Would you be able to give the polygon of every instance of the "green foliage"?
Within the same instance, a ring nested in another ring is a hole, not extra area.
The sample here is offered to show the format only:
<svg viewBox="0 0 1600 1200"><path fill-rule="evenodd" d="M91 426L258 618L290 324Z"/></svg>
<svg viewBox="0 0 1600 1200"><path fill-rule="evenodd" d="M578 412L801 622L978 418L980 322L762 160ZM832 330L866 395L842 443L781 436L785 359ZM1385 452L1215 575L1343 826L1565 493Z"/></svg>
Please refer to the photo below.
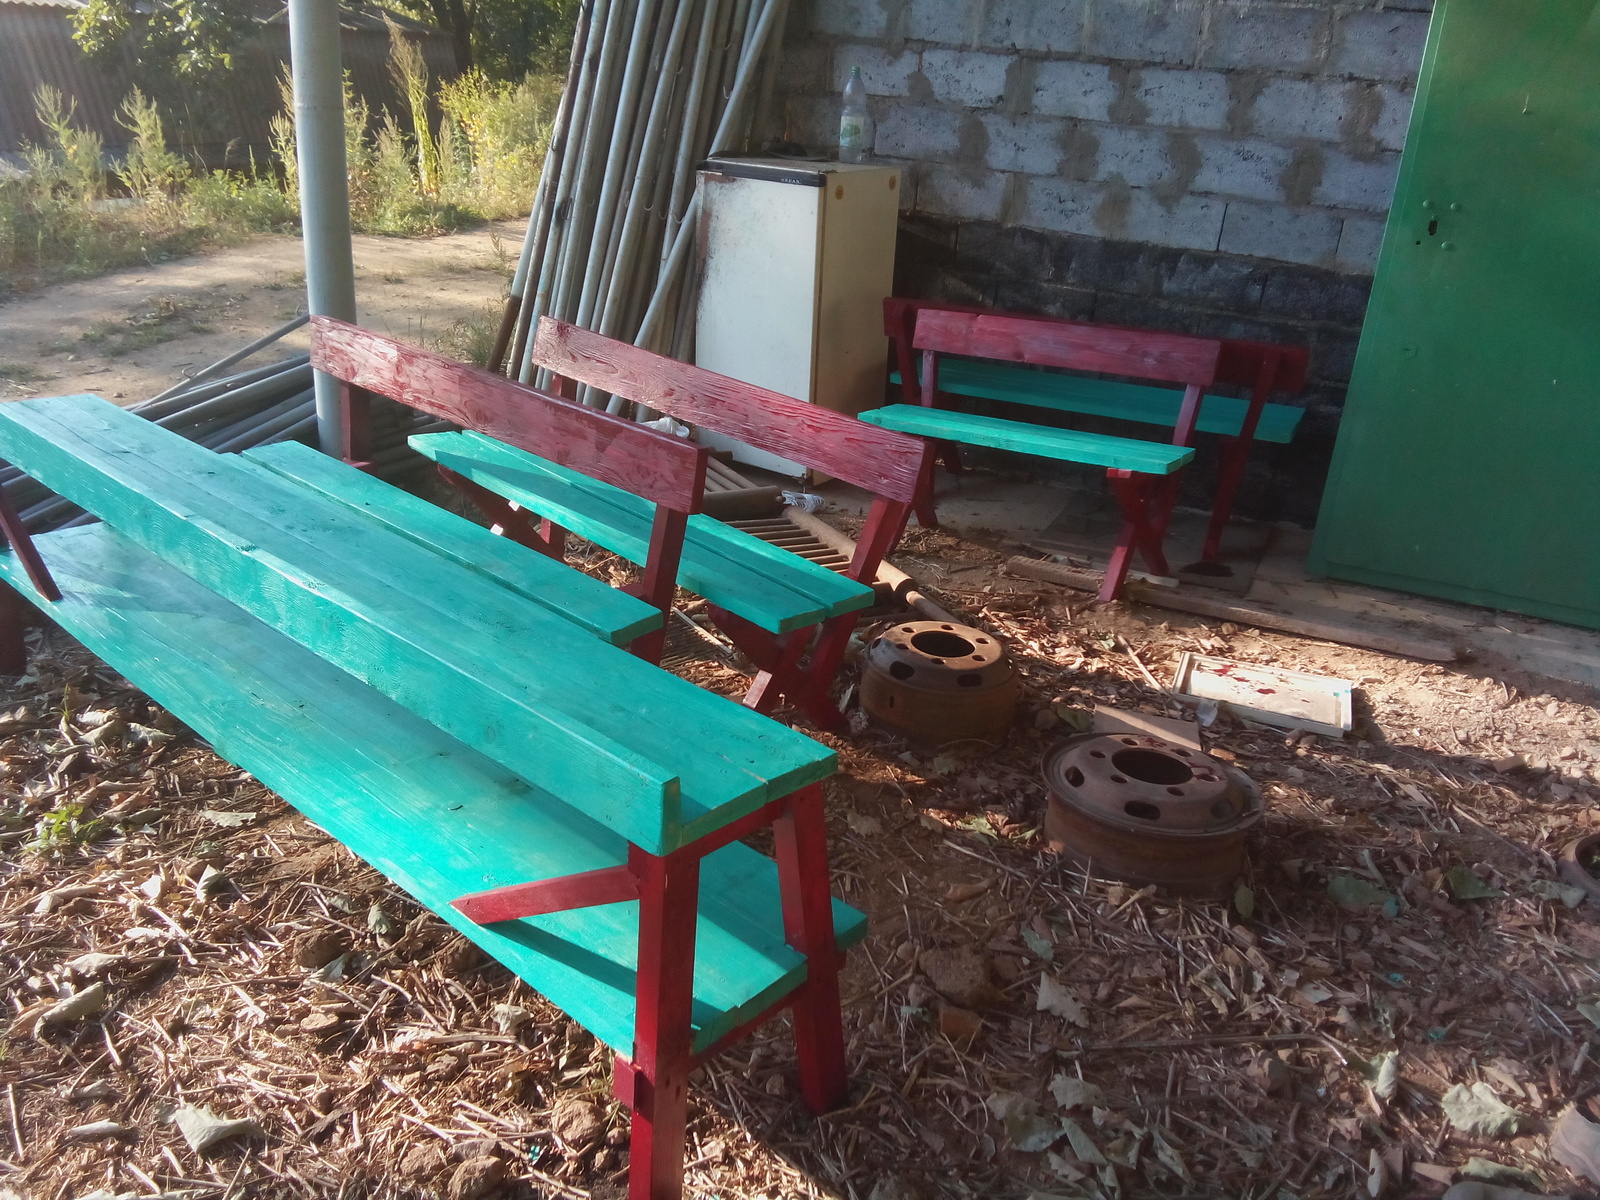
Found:
<svg viewBox="0 0 1600 1200"><path fill-rule="evenodd" d="M489 217L510 216L524 210L537 185L551 120L559 101L559 82L550 77L529 77L517 84L495 83L476 69L442 85L437 99L444 114L441 130L442 197L467 205Z"/></svg>
<svg viewBox="0 0 1600 1200"><path fill-rule="evenodd" d="M252 232L292 228L298 219L298 180L291 83L286 73L281 83L283 109L271 122L272 166L246 171L205 171L170 148L159 102L137 88L120 107L120 121L133 137L121 162L107 162L99 137L76 127L74 109L53 89L41 88L35 103L46 134L41 145L24 148L26 171L0 178L0 296L48 280L162 260ZM559 78L530 75L513 84L474 70L445 83L432 96L427 72L412 40L398 34L392 38L393 71L409 103L404 122L388 113L379 124L345 78L345 137L352 227L360 231L405 236L430 236L481 220L525 213L535 193L550 124L559 100ZM107 199L107 182L113 179L127 195ZM436 134L426 118L430 108L441 114ZM478 335L463 329L461 337L472 342ZM161 336L154 327L139 337ZM130 340L120 331L115 344Z"/></svg>
<svg viewBox="0 0 1600 1200"><path fill-rule="evenodd" d="M121 116L134 135L128 156L120 163L107 163L99 137L74 126L75 113L52 88L42 87L36 97L36 110L47 135L41 144L24 147L25 171L0 180L0 297L46 280L88 275L123 266L159 261L189 253L208 241L226 240L257 229L277 227L294 218L271 177L245 176L220 172L195 174L187 162L167 148L157 107L137 91L122 105ZM106 182L114 177L133 194L124 198L106 199Z"/></svg>
<svg viewBox="0 0 1600 1200"><path fill-rule="evenodd" d="M172 206L192 174L188 162L167 147L161 118L155 104L136 88L119 109L119 122L133 135L125 159L117 174L132 196L154 206L165 208Z"/></svg>
<svg viewBox="0 0 1600 1200"><path fill-rule="evenodd" d="M30 852L40 854L54 854L94 840L105 828L105 823L98 818L83 819L84 807L82 803L67 802L59 805L39 818L36 824L34 840L23 847Z"/></svg>
<svg viewBox="0 0 1600 1200"><path fill-rule="evenodd" d="M90 56L106 60L128 47L140 65L183 78L214 76L233 67L232 52L254 26L247 7L234 0L89 0L74 16L74 37Z"/></svg>
<svg viewBox="0 0 1600 1200"><path fill-rule="evenodd" d="M513 83L528 74L564 73L573 30L581 0L481 0L460 10L470 33L473 65L493 81ZM453 35L459 33L447 6L432 0L392 0L389 7L419 19L434 22Z"/></svg>
<svg viewBox="0 0 1600 1200"><path fill-rule="evenodd" d="M103 196L104 146L98 133L77 129L72 123L76 113L76 101L69 101L64 108L61 92L48 85L40 85L35 97L36 116L46 133L45 146L26 147L23 152L34 186L43 194L74 204L87 204Z"/></svg>
<svg viewBox="0 0 1600 1200"><path fill-rule="evenodd" d="M424 196L437 196L439 189L439 154L432 135L428 112L429 90L429 75L420 46L406 36L394 22L386 18L391 40L391 72L400 94L404 97L410 117L416 151L418 187Z"/></svg>

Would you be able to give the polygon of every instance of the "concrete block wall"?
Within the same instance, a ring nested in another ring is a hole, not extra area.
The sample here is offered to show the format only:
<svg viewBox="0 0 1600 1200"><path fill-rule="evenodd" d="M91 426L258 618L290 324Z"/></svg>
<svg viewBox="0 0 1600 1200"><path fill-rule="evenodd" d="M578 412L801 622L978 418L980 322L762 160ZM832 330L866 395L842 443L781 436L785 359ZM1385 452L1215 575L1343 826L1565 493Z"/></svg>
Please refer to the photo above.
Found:
<svg viewBox="0 0 1600 1200"><path fill-rule="evenodd" d="M905 166L899 290L916 295L1198 333L1259 337L1311 346L1314 384L1300 400L1311 410L1297 445L1261 455L1240 503L1257 516L1313 521L1406 132L1432 0L793 0L768 134L828 155L836 144L841 91L853 67L860 66L876 120L875 157Z"/></svg>

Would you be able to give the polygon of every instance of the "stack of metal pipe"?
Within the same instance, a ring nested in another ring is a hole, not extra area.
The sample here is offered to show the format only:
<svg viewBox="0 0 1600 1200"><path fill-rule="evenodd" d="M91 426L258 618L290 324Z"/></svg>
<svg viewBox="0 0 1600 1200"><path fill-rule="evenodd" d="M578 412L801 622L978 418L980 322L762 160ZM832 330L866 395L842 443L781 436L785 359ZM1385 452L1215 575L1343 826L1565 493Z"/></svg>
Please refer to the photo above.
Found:
<svg viewBox="0 0 1600 1200"><path fill-rule="evenodd" d="M222 372L303 325L309 319L302 316L144 402L132 406L129 411L215 451L229 453L284 440L314 441L317 428L309 355L302 353L269 364L225 376ZM12 466L0 468L0 483L30 533L86 523L95 519ZM412 434L450 427L396 404L373 406L373 473L392 474L422 459L407 448L405 439Z"/></svg>
<svg viewBox="0 0 1600 1200"><path fill-rule="evenodd" d="M577 24L567 80L491 366L527 383L546 384L527 357L530 330L546 314L683 359L692 354L693 320L686 268L698 204L694 170L708 155L742 151L756 114L756 83L765 63L766 79L772 79L787 0L585 0ZM587 390L583 401L621 411L621 401Z"/></svg>

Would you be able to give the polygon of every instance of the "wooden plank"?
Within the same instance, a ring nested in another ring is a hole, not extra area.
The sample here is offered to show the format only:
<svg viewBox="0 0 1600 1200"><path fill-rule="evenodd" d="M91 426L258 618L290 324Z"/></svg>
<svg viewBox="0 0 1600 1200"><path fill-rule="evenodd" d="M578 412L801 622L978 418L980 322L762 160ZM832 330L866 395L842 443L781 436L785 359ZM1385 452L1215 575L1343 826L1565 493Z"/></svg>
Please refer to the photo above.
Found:
<svg viewBox="0 0 1600 1200"><path fill-rule="evenodd" d="M505 766L658 854L682 844L684 826L710 819L724 823L834 771L834 755L803 736L642 662L464 568L445 562L338 505L313 502L304 490L231 456L213 454L94 397L65 397L0 405L0 454L208 586Z"/></svg>
<svg viewBox="0 0 1600 1200"><path fill-rule="evenodd" d="M1035 370L1025 366L945 357L940 360L939 391L1055 410L1141 422L1170 428L1175 426L1184 393L1174 389ZM1207 394L1203 399L1197 431L1225 436L1239 435L1250 401ZM1254 440L1290 443L1306 410L1297 407L1270 403L1263 406ZM891 376L891 383L899 383L898 372Z"/></svg>
<svg viewBox="0 0 1600 1200"><path fill-rule="evenodd" d="M1214 382L1222 347L1218 340L1000 315L978 315L941 310L919 311L913 345L918 349L961 355L1207 386Z"/></svg>
<svg viewBox="0 0 1600 1200"><path fill-rule="evenodd" d="M1163 608L1429 661L1450 662L1462 657L1462 648L1457 644L1427 637L1386 632L1358 621L1343 622L1306 618L1247 601L1232 600L1202 588L1169 587L1129 580L1124 586L1123 598ZM1015 557L1006 562L1007 573L1092 592L1098 590L1102 582L1100 573L1075 569L1062 564Z"/></svg>
<svg viewBox="0 0 1600 1200"><path fill-rule="evenodd" d="M313 316L312 366L344 381L475 430L683 512L698 512L706 468L706 449L615 416L546 394L496 375L328 317Z"/></svg>
<svg viewBox="0 0 1600 1200"><path fill-rule="evenodd" d="M861 414L861 419L929 438L973 444L1055 459L1158 475L1172 474L1195 456L1192 449L1145 441L1059 429L1002 419L909 405L894 405Z"/></svg>
<svg viewBox="0 0 1600 1200"><path fill-rule="evenodd" d="M360 514L456 563L476 571L614 644L623 645L662 624L662 613L641 600L445 510L298 442L283 442L247 451L240 457Z"/></svg>
<svg viewBox="0 0 1600 1200"><path fill-rule="evenodd" d="M570 378L642 403L682 421L732 437L883 496L907 502L913 501L926 449L923 444L882 429L862 428L854 418L684 363L545 317L540 320L532 351L534 361Z"/></svg>
<svg viewBox="0 0 1600 1200"><path fill-rule="evenodd" d="M678 579L680 585L774 633L803 628L835 615L871 606L872 589L705 516L698 515L689 519ZM478 434L426 434L410 440L414 449L468 479L638 564L647 560L651 513L637 497Z"/></svg>
<svg viewBox="0 0 1600 1200"><path fill-rule="evenodd" d="M637 964L637 904L563 912L490 927L476 925L450 907L449 900L467 893L619 865L628 857L623 838L445 734L100 524L43 535L38 544L66 594L62 603L40 605L67 631L209 741L219 754L259 779L617 1051L633 1053L633 973ZM703 859L693 1018L697 1050L709 1045L803 982L804 960L785 943L775 863L736 842ZM863 915L835 901L835 932L842 947L860 939L867 927ZM0 576L38 603L26 577L10 554L0 554Z"/></svg>

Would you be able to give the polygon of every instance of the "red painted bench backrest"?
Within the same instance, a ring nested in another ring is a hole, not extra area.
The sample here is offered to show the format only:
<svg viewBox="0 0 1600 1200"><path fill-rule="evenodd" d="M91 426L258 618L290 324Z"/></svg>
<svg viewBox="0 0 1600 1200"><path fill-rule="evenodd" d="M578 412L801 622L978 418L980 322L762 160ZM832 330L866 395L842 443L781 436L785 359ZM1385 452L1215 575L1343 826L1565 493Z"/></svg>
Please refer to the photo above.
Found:
<svg viewBox="0 0 1600 1200"><path fill-rule="evenodd" d="M532 361L559 376L635 401L680 420L747 443L892 500L909 503L914 499L926 451L923 440L880 428L845 415L647 351L548 317L540 319L531 354Z"/></svg>
<svg viewBox="0 0 1600 1200"><path fill-rule="evenodd" d="M1272 360L1272 374L1266 385L1270 391L1297 393L1306 385L1309 355L1305 347L1259 342L1242 339L1221 338L1222 353L1217 366L1216 382L1254 388L1260 384L1262 374ZM991 309L888 296L884 302L885 332L894 342L898 356L897 367L904 371L910 362L915 323L921 313L935 311L1000 316L1014 315ZM1095 331L1138 333L1150 332L1129 327L1066 320L1062 318L1033 315L1027 319Z"/></svg>
<svg viewBox="0 0 1600 1200"><path fill-rule="evenodd" d="M1146 331L1133 331L1023 317L926 309L917 314L913 345L916 349L974 357L1205 386L1215 383L1222 347L1220 341Z"/></svg>
<svg viewBox="0 0 1600 1200"><path fill-rule="evenodd" d="M684 514L700 511L708 452L702 447L447 358L329 317L313 316L312 365L354 387L386 397L461 425Z"/></svg>

